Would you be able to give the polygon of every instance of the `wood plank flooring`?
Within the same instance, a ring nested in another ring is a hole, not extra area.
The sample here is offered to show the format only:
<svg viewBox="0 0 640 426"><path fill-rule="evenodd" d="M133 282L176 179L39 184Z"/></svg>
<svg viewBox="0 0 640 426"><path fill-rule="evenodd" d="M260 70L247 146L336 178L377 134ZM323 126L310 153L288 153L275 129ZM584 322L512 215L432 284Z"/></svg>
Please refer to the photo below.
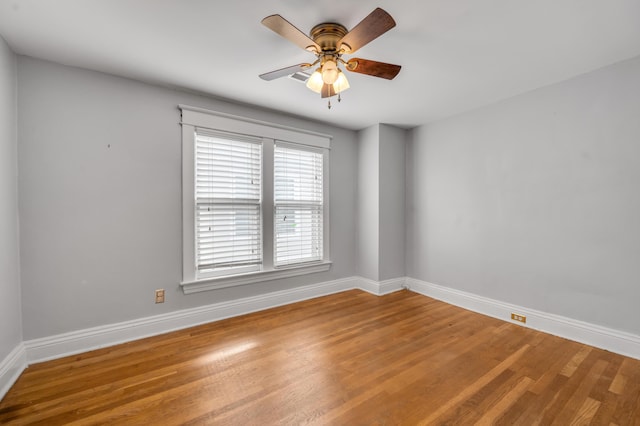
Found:
<svg viewBox="0 0 640 426"><path fill-rule="evenodd" d="M158 425L287 425L291 424L380 425L404 424L603 425L640 425L640 361L479 315L405 290L381 297L354 290L35 365L28 368L0 403L0 424L86 425L103 424Z"/></svg>

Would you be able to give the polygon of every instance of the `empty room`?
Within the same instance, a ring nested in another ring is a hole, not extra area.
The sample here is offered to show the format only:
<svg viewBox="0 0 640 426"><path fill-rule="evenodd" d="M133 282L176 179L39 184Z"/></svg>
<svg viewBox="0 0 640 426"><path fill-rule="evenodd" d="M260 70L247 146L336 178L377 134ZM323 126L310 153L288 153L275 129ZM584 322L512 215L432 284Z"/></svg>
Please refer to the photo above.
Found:
<svg viewBox="0 0 640 426"><path fill-rule="evenodd" d="M302 1L0 0L0 425L88 425L355 425L640 425L640 0L552 0Z"/></svg>

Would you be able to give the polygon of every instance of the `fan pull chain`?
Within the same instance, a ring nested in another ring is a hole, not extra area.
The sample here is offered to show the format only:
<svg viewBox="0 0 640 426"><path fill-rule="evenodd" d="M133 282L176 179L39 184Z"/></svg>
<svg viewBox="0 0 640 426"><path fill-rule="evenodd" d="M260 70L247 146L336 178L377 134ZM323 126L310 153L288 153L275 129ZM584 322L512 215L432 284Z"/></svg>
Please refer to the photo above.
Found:
<svg viewBox="0 0 640 426"><path fill-rule="evenodd" d="M328 100L328 109L331 109L331 105L330 98Z"/></svg>

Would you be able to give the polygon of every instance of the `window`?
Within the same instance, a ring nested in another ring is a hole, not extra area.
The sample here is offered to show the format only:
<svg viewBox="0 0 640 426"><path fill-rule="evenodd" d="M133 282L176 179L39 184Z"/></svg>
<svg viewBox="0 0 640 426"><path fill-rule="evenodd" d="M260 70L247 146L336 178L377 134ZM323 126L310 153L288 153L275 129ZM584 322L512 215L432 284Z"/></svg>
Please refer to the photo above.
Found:
<svg viewBox="0 0 640 426"><path fill-rule="evenodd" d="M329 255L328 168L329 136L237 117L181 105L183 145L183 278L181 284L184 292L189 293L329 270L331 264Z"/></svg>
<svg viewBox="0 0 640 426"><path fill-rule="evenodd" d="M317 261L322 260L323 230L323 157L321 153L292 147L276 142L274 157L275 250L275 266Z"/></svg>
<svg viewBox="0 0 640 426"><path fill-rule="evenodd" d="M261 213L261 146L258 140L251 140L238 136L226 135L208 130L196 128L195 220L196 268L201 275L217 275L258 270L262 262Z"/></svg>

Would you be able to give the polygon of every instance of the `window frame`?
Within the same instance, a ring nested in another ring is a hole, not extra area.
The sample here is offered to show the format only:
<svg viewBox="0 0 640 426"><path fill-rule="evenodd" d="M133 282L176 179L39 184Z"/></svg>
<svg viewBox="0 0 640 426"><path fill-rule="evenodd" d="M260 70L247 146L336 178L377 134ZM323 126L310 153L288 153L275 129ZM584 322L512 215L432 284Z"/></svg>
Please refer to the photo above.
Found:
<svg viewBox="0 0 640 426"><path fill-rule="evenodd" d="M324 134L237 116L186 105L177 105L181 112L182 140L182 184L183 260L181 288L186 294L320 272L329 270L332 263L330 259L329 174L329 153L332 136ZM197 127L216 131L262 139L262 240L263 262L259 271L213 276L199 276L196 265L195 232L195 135ZM276 141L306 149L320 150L323 155L323 256L322 261L274 267L274 193L274 148Z"/></svg>

